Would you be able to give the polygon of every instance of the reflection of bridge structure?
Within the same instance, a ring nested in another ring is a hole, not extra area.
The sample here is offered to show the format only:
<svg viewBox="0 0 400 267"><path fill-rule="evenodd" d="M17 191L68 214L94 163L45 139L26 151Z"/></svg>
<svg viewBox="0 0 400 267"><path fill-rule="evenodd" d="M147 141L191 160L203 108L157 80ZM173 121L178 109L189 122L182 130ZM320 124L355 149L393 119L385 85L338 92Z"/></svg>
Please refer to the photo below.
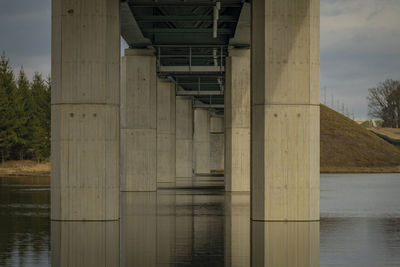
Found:
<svg viewBox="0 0 400 267"><path fill-rule="evenodd" d="M319 221L319 0L221 0L158 0L127 1L107 0L52 0L52 220L115 220L119 218L119 191L156 191L160 185L190 185L193 173L203 174L219 168L225 170L225 190L230 191L252 191L252 219L263 221ZM130 47L120 59L120 35L124 38Z"/></svg>
<svg viewBox="0 0 400 267"><path fill-rule="evenodd" d="M93 222L52 222L51 228L52 254L52 266L122 266L144 266L148 267L165 266L263 266L268 267L285 266L290 267L295 266L320 267L319 253L320 254L319 222L269 222L249 221L250 199L248 192L224 193L218 190L197 190L161 190L154 192L137 192L121 193L121 221Z"/></svg>

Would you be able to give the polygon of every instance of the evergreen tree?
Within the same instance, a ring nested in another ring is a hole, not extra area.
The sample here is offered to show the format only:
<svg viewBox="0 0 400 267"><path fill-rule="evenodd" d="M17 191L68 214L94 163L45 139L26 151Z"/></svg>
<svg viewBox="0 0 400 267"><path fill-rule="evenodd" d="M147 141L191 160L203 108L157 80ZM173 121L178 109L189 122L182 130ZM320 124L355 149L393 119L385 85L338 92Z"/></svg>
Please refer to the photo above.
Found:
<svg viewBox="0 0 400 267"><path fill-rule="evenodd" d="M28 157L29 152L32 140L32 99L30 87L30 84L22 68L21 68L18 79L17 83L18 87L15 96L15 110L16 112L15 129L17 135L17 139L13 149L16 158L22 159Z"/></svg>
<svg viewBox="0 0 400 267"><path fill-rule="evenodd" d="M50 156L50 132L51 108L50 104L51 98L51 94L50 77L46 82L39 73L35 73L32 83L30 83L21 67L17 82L15 81L13 72L8 59L3 52L0 61L0 157L1 161L12 159L34 158L40 161Z"/></svg>
<svg viewBox="0 0 400 267"><path fill-rule="evenodd" d="M35 73L33 78L31 90L32 90L33 109L32 128L33 128L32 145L34 156L38 161L48 158L50 155L50 90L49 86L45 82L42 77L39 73Z"/></svg>
<svg viewBox="0 0 400 267"><path fill-rule="evenodd" d="M43 124L44 130L46 134L45 144L44 149L44 157L49 158L51 154L51 80L50 76L49 76L46 81L45 94L44 93L45 98L44 101L45 105L44 106L44 110L45 114Z"/></svg>
<svg viewBox="0 0 400 267"><path fill-rule="evenodd" d="M4 51L0 60L0 156L2 161L9 159L11 152L12 145L16 143L17 139L17 135L15 131L15 96L16 86L12 69L9 63L9 59L6 57Z"/></svg>

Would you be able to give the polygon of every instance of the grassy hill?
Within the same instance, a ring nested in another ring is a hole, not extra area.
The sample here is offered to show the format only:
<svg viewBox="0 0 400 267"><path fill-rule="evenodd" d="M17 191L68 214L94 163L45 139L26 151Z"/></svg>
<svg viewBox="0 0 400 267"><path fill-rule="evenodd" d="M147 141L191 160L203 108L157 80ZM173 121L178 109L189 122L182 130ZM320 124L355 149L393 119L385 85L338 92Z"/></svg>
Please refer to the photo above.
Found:
<svg viewBox="0 0 400 267"><path fill-rule="evenodd" d="M400 149L390 144L348 118L321 104L321 172L400 172Z"/></svg>

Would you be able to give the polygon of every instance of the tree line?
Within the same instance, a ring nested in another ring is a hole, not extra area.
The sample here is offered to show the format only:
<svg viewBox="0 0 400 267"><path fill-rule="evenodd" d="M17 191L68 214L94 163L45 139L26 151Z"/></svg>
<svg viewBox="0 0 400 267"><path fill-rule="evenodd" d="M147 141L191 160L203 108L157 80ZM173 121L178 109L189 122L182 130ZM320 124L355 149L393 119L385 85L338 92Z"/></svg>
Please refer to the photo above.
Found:
<svg viewBox="0 0 400 267"><path fill-rule="evenodd" d="M380 118L383 122L383 127L396 128L400 128L400 81L388 79L378 85L377 87L369 89L369 94L367 98L369 111L369 116L373 118Z"/></svg>
<svg viewBox="0 0 400 267"><path fill-rule="evenodd" d="M45 79L38 73L34 74L32 81L29 81L23 69L19 71L18 75L15 75L10 65L10 62L3 51L0 61L0 160L3 162L7 160L12 160L33 159L39 161L49 158L50 154L50 143L51 97L51 87L50 78Z"/></svg>

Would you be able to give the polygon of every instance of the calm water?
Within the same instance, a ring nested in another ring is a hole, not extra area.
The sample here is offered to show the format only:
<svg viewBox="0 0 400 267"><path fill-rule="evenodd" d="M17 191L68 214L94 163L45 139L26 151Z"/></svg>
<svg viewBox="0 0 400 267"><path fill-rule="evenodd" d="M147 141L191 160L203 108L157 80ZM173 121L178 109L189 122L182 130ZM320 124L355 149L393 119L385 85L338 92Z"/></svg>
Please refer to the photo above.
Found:
<svg viewBox="0 0 400 267"><path fill-rule="evenodd" d="M400 266L400 175L375 175L321 175L321 222L307 223L271 223L249 222L249 194L227 194L219 187L209 187L192 189L163 189L155 193L125 193L121 195L121 220L116 222L49 222L50 194L48 186L0 186L0 266L48 266L52 261L54 266L248 266L318 266Z"/></svg>

